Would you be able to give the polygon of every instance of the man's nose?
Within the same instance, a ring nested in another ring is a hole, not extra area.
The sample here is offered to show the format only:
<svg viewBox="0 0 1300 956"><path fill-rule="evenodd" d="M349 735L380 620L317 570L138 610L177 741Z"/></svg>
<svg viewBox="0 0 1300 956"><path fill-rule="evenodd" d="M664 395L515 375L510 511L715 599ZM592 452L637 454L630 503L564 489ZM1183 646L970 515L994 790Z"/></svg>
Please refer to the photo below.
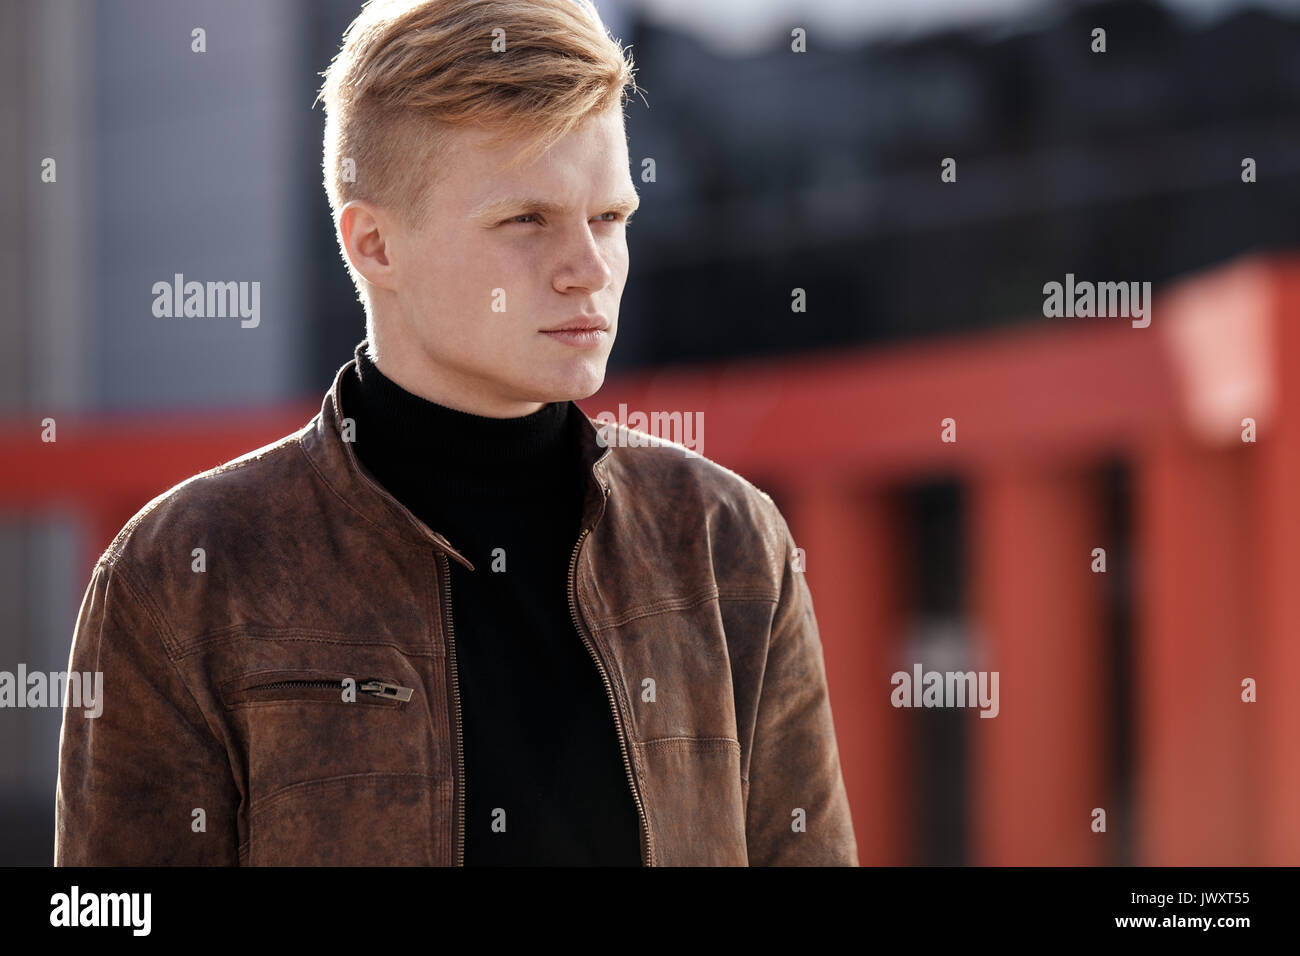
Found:
<svg viewBox="0 0 1300 956"><path fill-rule="evenodd" d="M566 244L557 277L557 283L569 287L581 287L593 292L603 288L609 284L613 271L606 259L608 252L588 225L580 228Z"/></svg>

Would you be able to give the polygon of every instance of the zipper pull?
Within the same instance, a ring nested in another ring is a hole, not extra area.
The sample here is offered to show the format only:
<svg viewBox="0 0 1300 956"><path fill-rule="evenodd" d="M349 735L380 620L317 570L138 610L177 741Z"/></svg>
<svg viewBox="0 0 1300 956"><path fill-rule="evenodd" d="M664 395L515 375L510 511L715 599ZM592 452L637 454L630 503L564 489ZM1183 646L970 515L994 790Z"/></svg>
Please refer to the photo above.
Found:
<svg viewBox="0 0 1300 956"><path fill-rule="evenodd" d="M360 684L358 688L361 692L376 696L404 701L412 700L413 688L402 687L394 683L377 680L371 680Z"/></svg>

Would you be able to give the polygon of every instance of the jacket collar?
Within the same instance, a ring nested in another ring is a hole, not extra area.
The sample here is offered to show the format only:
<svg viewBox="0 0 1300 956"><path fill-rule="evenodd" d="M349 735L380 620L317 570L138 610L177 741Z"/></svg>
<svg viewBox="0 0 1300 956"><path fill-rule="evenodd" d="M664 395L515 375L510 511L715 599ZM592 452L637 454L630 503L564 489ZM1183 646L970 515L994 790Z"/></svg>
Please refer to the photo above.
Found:
<svg viewBox="0 0 1300 956"><path fill-rule="evenodd" d="M360 462L350 440L344 437L345 418L340 399L344 377L355 373L355 356L338 370L322 402L321 410L304 429L301 440L303 451L321 478L344 503L382 533L408 543L423 545L430 543L470 570L475 568L442 534L426 525L384 488ZM580 451L587 480L583 509L583 528L592 528L601 518L611 486L607 470L612 447L602 437L607 424L593 422L574 402L569 401L583 425L579 432ZM366 346L364 339L358 349Z"/></svg>

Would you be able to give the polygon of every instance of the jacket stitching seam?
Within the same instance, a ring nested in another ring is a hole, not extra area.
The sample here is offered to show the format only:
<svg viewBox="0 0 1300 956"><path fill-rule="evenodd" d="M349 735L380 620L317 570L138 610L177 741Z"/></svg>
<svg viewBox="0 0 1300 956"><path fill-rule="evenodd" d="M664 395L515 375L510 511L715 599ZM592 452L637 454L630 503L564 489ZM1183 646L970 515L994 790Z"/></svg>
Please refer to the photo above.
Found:
<svg viewBox="0 0 1300 956"><path fill-rule="evenodd" d="M740 746L738 739L727 737L703 737L677 736L658 738L638 742L642 747L658 746L674 749L685 749L695 745L704 745L707 749L728 750L734 745L735 749L739 750Z"/></svg>
<svg viewBox="0 0 1300 956"><path fill-rule="evenodd" d="M291 793L304 790L323 788L341 784L349 780L384 778L420 778L436 782L440 779L437 775L419 772L375 771L341 775L299 782L281 787L249 806L249 821L262 812Z"/></svg>
<svg viewBox="0 0 1300 956"><path fill-rule="evenodd" d="M769 588L750 588L739 587L735 588L719 589L719 600L756 600L774 603L779 599L779 592Z"/></svg>
<svg viewBox="0 0 1300 956"><path fill-rule="evenodd" d="M230 785L230 789L238 795L239 789L235 779L233 766L229 766L229 748L224 739L217 731L207 713L200 704L172 653L167 647L167 629L160 627L151 608L153 604L152 597L132 580L132 576L125 570L125 561L120 565L116 562L108 568L110 574L118 573L127 589L141 606L162 641L164 654L175 673L178 681L199 714L215 748L227 755L229 775L226 782Z"/></svg>
<svg viewBox="0 0 1300 956"><path fill-rule="evenodd" d="M143 610L151 625L157 632L161 640L164 651L170 660L178 643L153 600L151 595L135 582L132 576L126 569L126 561L124 558L109 565L109 573L119 575L124 585L134 600Z"/></svg>
<svg viewBox="0 0 1300 956"><path fill-rule="evenodd" d="M390 647L407 656L437 658L442 656L434 650L422 650L389 641L371 641L347 639L345 634L332 635L328 632L316 632L299 629L278 630L265 628L240 626L213 632L187 642L178 649L176 656L178 660L190 656L207 646L227 639L244 635L254 640L281 640L341 646L376 647ZM265 636L255 635L249 632L264 632Z"/></svg>
<svg viewBox="0 0 1300 956"><path fill-rule="evenodd" d="M707 591L693 596L666 599L632 609L612 618L605 619L592 630L606 631L624 625L638 619L676 610L687 610L713 600L722 601L758 601L776 604L780 595L766 589L733 588L723 589L710 587Z"/></svg>
<svg viewBox="0 0 1300 956"><path fill-rule="evenodd" d="M693 594L680 597L667 598L626 611L623 616L628 619L665 610L684 609L700 605L716 598L719 592L715 585ZM615 618L611 623L618 623L620 618Z"/></svg>

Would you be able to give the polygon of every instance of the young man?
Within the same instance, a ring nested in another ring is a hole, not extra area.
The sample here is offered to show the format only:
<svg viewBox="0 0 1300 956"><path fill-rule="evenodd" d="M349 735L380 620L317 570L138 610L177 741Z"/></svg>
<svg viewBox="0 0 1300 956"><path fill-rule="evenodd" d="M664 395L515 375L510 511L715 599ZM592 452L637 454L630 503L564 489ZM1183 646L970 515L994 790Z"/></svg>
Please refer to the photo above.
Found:
<svg viewBox="0 0 1300 956"><path fill-rule="evenodd" d="M106 704L96 720L65 712L57 786L57 864L507 864L664 865L858 864L812 605L786 524L769 497L735 474L672 443L646 446L618 425L592 422L573 404L601 387L628 268L627 220L636 206L621 109L632 66L591 10L571 0L434 0L366 6L326 75L325 175L342 251L367 311L367 334L304 429L172 488L136 514L96 564L79 616L69 669L103 671Z"/></svg>

